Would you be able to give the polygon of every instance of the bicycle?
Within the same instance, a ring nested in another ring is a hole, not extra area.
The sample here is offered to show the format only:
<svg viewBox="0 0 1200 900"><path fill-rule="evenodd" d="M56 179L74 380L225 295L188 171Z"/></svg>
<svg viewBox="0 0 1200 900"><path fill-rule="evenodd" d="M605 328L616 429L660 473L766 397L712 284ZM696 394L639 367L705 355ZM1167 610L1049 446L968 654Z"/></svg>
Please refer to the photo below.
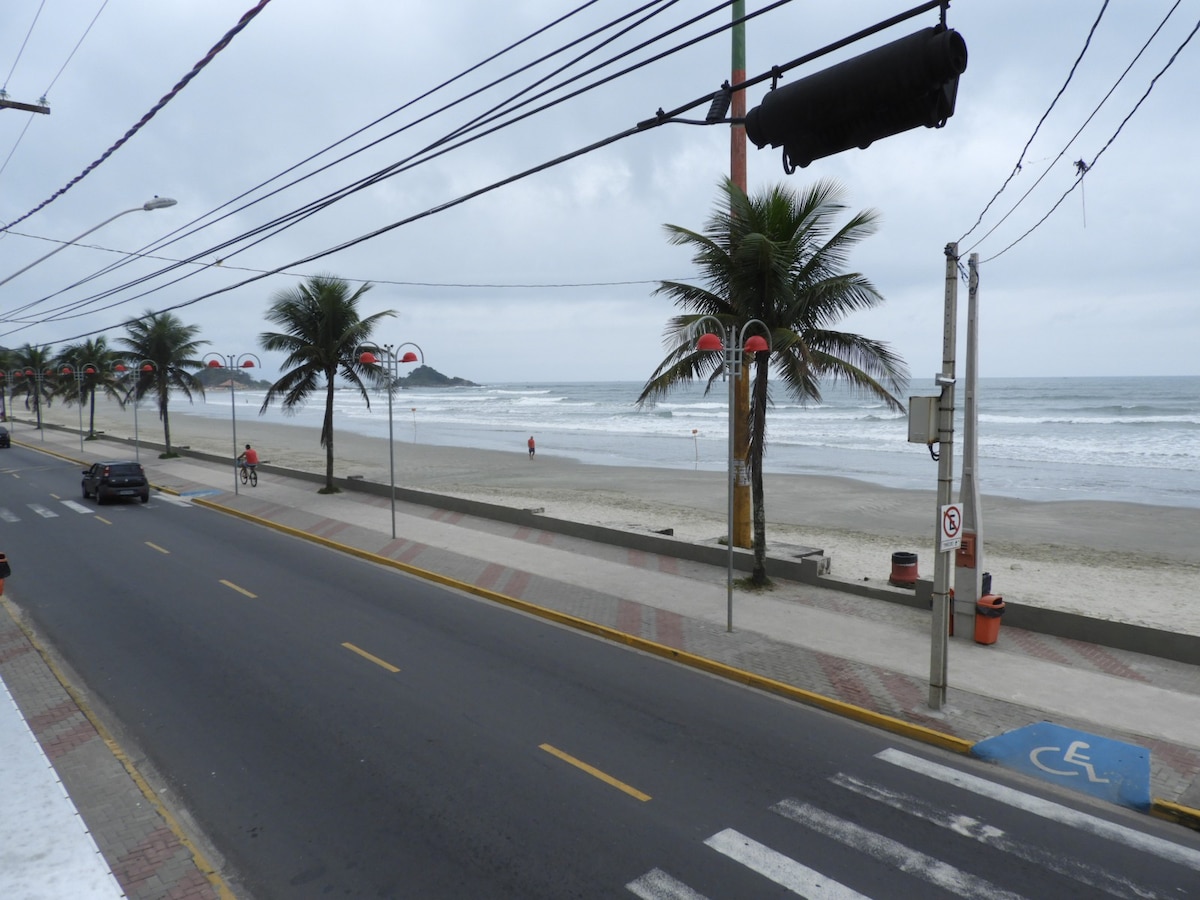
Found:
<svg viewBox="0 0 1200 900"><path fill-rule="evenodd" d="M243 485L248 484L253 487L257 487L258 479L256 466L252 465L242 464L240 467L240 480Z"/></svg>

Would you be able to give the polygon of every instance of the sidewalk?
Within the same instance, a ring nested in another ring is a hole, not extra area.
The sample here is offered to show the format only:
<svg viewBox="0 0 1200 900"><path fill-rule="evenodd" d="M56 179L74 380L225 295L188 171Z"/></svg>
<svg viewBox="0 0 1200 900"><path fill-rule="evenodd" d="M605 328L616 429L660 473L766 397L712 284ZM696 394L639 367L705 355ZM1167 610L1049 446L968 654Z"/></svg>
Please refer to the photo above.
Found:
<svg viewBox="0 0 1200 900"><path fill-rule="evenodd" d="M989 646L951 639L948 705L933 713L927 706L930 640L929 612L840 592L826 587L778 581L774 591L734 594L734 633L726 632L726 569L425 506L396 502L396 535L391 539L391 507L388 498L350 491L320 496L312 482L264 470L258 488L232 489L229 466L194 459L158 460L154 454L141 454L156 488L401 567L435 573L464 589L512 604L529 604L620 640L649 641L698 665L726 667L970 743L1044 720L1151 749L1151 793L1157 800L1200 808L1200 667L1002 626L999 642ZM147 807L145 796L131 776L90 784L91 765L76 773L75 784L60 776L129 897L220 897L220 881L205 876L208 863L187 863L186 841L169 820L135 827L167 836L138 872L164 868L155 885L130 879L129 828L115 821L116 794ZM11 680L15 647L28 639L0 610L0 671L44 749L55 725L30 714L39 705L22 695L42 689L17 686ZM47 431L45 444L30 445L76 460L79 436ZM88 458L126 458L128 447L95 440L87 445ZM125 829L118 857L105 836L108 830ZM34 588L15 577L9 591L28 595ZM0 843L14 824L0 815ZM14 776L0 758L0 773L6 782ZM18 663L40 655L16 651ZM46 750L62 773L63 757Z"/></svg>

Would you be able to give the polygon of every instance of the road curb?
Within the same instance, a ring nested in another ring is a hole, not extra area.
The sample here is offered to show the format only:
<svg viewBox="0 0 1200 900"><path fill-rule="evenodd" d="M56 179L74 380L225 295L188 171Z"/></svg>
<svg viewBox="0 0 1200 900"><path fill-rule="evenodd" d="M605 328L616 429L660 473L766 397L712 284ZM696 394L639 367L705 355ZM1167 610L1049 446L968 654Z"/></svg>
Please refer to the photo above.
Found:
<svg viewBox="0 0 1200 900"><path fill-rule="evenodd" d="M83 715L112 755L136 786L148 805L157 813L166 827L191 857L198 872L216 892L219 900L236 900L236 896L226 884L217 870L191 839L175 817L162 801L131 760L44 647L10 600L0 595L0 607L22 634L73 703Z"/></svg>
<svg viewBox="0 0 1200 900"><path fill-rule="evenodd" d="M1200 831L1200 810L1162 799L1152 799L1150 813L1154 817L1173 822L1196 831Z"/></svg>
<svg viewBox="0 0 1200 900"><path fill-rule="evenodd" d="M975 742L899 719L662 644L430 571L201 498L193 498L192 503L241 518L264 527L430 581L581 631L751 687L930 745L969 756ZM1150 815L1200 831L1200 810L1157 798L1151 801Z"/></svg>
<svg viewBox="0 0 1200 900"><path fill-rule="evenodd" d="M437 583L615 642L739 683L802 703L921 742L962 754L969 754L974 742L854 705L650 640L430 571L201 498L195 498L191 502L295 537L430 581Z"/></svg>

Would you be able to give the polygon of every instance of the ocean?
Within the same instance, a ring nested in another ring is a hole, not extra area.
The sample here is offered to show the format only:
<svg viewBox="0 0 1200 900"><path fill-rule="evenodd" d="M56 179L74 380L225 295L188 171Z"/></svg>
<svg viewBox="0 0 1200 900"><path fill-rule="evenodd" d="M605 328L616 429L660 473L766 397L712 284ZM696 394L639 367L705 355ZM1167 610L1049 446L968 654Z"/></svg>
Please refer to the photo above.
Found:
<svg viewBox="0 0 1200 900"><path fill-rule="evenodd" d="M1200 508L1200 377L980 378L978 394L979 485L982 493L1034 500L1102 500ZM527 437L535 435L539 454L573 458L589 464L725 470L728 444L727 386L719 381L706 397L700 385L679 390L653 407L636 408L641 382L495 384L466 388L400 390L393 398L394 441L525 453ZM936 490L937 466L924 445L907 443L907 418L873 401L831 386L820 404L802 406L775 390L767 421L766 472L842 476L891 487ZM335 428L384 438L388 437L387 394L373 394L370 408L351 390L337 392ZM274 407L265 415L270 421L319 428L323 413L323 393L293 417ZM230 417L228 393L212 391L187 412L219 418ZM239 429L256 415L265 393L251 390L237 392ZM957 391L956 457L961 450L963 391ZM937 394L931 382L913 384L909 396ZM961 459L955 459L955 485L962 473Z"/></svg>

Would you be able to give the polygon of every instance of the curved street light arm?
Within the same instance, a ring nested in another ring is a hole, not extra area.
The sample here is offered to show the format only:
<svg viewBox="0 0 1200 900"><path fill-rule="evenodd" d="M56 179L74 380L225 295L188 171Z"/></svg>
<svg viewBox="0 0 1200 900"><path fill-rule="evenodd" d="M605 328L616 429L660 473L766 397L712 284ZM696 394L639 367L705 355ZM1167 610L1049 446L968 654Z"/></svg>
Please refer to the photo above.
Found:
<svg viewBox="0 0 1200 900"><path fill-rule="evenodd" d="M64 243L10 275L0 281L0 286L4 285L21 274L77 242L88 235L110 223L121 216L138 211L150 211L175 205L177 201L167 198L161 198L157 197L140 206L121 211L72 239Z"/></svg>

